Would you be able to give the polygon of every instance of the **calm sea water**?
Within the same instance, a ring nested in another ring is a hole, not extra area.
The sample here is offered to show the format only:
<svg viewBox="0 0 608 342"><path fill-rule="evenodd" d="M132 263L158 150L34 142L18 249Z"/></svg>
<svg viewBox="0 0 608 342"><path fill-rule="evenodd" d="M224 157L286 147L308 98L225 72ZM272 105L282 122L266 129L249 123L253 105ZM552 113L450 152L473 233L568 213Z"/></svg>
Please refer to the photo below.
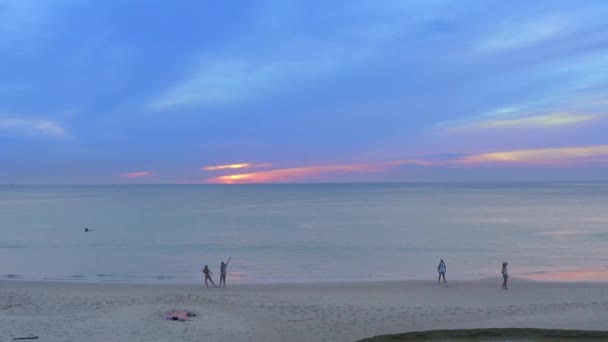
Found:
<svg viewBox="0 0 608 342"><path fill-rule="evenodd" d="M228 281L236 283L434 279L439 258L444 258L448 266L447 279L465 279L499 275L501 261L509 260L511 273L591 269L606 269L608 262L608 183L587 182L581 183L415 184L248 185L242 186L205 185L87 186L0 186L0 277L11 278L108 282L201 282L201 266L208 264L218 278L220 261L232 257ZM93 230L85 234L85 226Z"/></svg>

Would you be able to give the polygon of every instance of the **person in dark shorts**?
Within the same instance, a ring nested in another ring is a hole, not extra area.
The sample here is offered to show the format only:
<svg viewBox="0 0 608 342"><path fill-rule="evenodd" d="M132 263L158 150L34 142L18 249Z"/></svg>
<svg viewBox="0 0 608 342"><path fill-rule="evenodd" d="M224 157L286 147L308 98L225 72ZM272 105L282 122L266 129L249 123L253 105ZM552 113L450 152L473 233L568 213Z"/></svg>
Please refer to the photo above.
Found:
<svg viewBox="0 0 608 342"><path fill-rule="evenodd" d="M203 270L202 271L204 275L205 278L204 281L207 288L209 287L208 282L209 280L213 285L215 287L217 287L213 281L211 277L213 274L209 269L207 265L205 265Z"/></svg>

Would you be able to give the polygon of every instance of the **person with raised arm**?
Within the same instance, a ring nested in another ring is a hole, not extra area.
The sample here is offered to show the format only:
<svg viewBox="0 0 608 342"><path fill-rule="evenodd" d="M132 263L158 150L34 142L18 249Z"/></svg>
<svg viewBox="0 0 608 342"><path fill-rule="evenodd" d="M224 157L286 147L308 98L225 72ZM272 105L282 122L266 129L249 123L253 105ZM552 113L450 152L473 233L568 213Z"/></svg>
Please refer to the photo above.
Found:
<svg viewBox="0 0 608 342"><path fill-rule="evenodd" d="M222 285L223 284L224 289L226 286L226 280L227 268L231 258L229 258L227 262L222 261L221 263L220 270L220 283L219 285L221 289Z"/></svg>

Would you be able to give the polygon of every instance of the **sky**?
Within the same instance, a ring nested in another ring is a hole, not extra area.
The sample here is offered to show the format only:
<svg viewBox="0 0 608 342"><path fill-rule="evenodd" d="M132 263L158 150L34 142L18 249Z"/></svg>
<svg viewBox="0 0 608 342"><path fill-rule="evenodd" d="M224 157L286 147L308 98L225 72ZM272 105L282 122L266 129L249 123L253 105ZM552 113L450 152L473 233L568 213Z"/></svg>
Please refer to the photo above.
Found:
<svg viewBox="0 0 608 342"><path fill-rule="evenodd" d="M516 0L512 1L390 0L376 1L266 0L254 1L42 0L0 0L0 184L81 184L339 182L411 182L565 180L608 180L608 1Z"/></svg>

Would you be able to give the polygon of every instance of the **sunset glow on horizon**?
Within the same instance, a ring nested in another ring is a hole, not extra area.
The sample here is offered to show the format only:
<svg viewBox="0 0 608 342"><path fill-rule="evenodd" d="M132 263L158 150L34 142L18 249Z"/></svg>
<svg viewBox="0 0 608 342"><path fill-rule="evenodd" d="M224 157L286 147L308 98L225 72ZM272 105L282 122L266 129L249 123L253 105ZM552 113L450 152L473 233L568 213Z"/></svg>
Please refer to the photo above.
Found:
<svg viewBox="0 0 608 342"><path fill-rule="evenodd" d="M593 146L567 147L507 151L472 154L460 158L448 159L441 161L436 160L408 159L382 162L366 163L289 167L257 172L224 175L205 180L210 183L231 184L256 183L268 183L298 181L316 181L319 176L338 173L348 174L357 173L381 173L397 167L406 166L431 167L448 167L510 164L515 165L558 165L562 166L577 165L588 163L604 163L608 165L608 145Z"/></svg>

